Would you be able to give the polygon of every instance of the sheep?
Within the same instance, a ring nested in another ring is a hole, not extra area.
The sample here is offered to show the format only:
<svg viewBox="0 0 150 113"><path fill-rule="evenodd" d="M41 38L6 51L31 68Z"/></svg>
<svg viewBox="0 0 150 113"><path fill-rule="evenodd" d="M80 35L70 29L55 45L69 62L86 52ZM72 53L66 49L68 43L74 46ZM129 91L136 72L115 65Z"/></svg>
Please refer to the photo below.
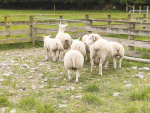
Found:
<svg viewBox="0 0 150 113"><path fill-rule="evenodd" d="M70 50L65 54L64 59L64 66L66 70L67 68L68 74L68 79L71 80L71 75L70 77L71 71L72 70L76 70L76 79L75 83L79 82L78 81L78 77L80 77L79 71L83 68L84 61L84 57L83 56L79 51L75 50Z"/></svg>
<svg viewBox="0 0 150 113"><path fill-rule="evenodd" d="M59 27L59 31L57 32L62 33L64 33L65 27L69 25L68 24L64 25L65 24L59 24L58 22Z"/></svg>
<svg viewBox="0 0 150 113"><path fill-rule="evenodd" d="M94 33L90 34L86 37L85 44L86 45L90 46L91 45L96 41L97 41L101 39L103 38L99 35L97 34L92 34ZM98 59L96 58L95 57L95 62L98 62L99 63Z"/></svg>
<svg viewBox="0 0 150 113"><path fill-rule="evenodd" d="M79 39L77 40L73 40L73 42L71 46L71 50L78 50L84 57L86 53L85 44L81 41L79 41Z"/></svg>
<svg viewBox="0 0 150 113"><path fill-rule="evenodd" d="M119 43L115 42L109 42L111 45L113 49L113 57L114 69L116 69L117 63L116 65L116 60L119 55L120 57L119 64L119 68L121 68L122 59L124 56L124 50L123 46Z"/></svg>
<svg viewBox="0 0 150 113"><path fill-rule="evenodd" d="M63 57L64 51L64 49L61 42L59 41L61 40L50 38L50 34L49 36L43 36L44 45L44 49L46 53L46 59L47 61L49 57L48 52L49 49L52 54L53 60L54 61L56 61L57 58L59 58L59 62Z"/></svg>
<svg viewBox="0 0 150 113"><path fill-rule="evenodd" d="M90 53L90 51L89 46L85 44L85 42L89 36L87 35L85 35L82 37L82 41L85 45L86 51L86 57L85 61L89 60L88 59L88 53Z"/></svg>
<svg viewBox="0 0 150 113"><path fill-rule="evenodd" d="M103 76L102 75L102 66L105 61L105 71L108 67L108 62L110 58L112 58L113 54L113 50L112 47L107 40L102 39L100 40L99 40L93 43L90 47L90 52L91 66L91 72L93 72L94 64L94 60L95 58L99 59L99 75Z"/></svg>
<svg viewBox="0 0 150 113"><path fill-rule="evenodd" d="M65 49L69 49L70 51L71 47L72 39L70 35L68 33L64 33L65 27L68 25L59 24L59 29L58 33L55 38L55 39L59 39L61 42L64 48Z"/></svg>

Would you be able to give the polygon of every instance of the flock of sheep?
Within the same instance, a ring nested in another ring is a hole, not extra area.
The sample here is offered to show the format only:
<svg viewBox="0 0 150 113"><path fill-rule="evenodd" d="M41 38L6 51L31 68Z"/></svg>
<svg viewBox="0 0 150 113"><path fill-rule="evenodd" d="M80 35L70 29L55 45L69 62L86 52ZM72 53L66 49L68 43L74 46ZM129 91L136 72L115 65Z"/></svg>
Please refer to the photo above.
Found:
<svg viewBox="0 0 150 113"><path fill-rule="evenodd" d="M107 70L108 69L109 59L113 58L114 69L116 69L116 60L118 56L120 56L119 67L120 69L121 67L121 65L122 59L124 55L124 50L123 46L119 43L115 42L109 42L101 37L100 35L96 34L88 34L83 36L81 42L79 39L75 40L74 41L68 33L64 33L65 27L68 25L59 24L59 29L58 33L55 38L50 38L50 34L49 36L43 36L44 45L44 49L46 53L46 61L49 57L49 51L52 53L53 61L56 61L58 58L58 61L64 60L64 67L67 69L68 73L68 79L71 80L71 75L70 77L71 71L72 70L76 70L76 79L75 83L79 82L78 81L78 77L80 77L79 71L83 68L84 62L84 57L86 54L86 61L88 58L88 53L90 53L91 72L93 71L94 66L94 62L100 63L99 64L99 75L103 76L102 75L102 66L105 61L105 70ZM66 52L65 54L65 50L69 50Z"/></svg>

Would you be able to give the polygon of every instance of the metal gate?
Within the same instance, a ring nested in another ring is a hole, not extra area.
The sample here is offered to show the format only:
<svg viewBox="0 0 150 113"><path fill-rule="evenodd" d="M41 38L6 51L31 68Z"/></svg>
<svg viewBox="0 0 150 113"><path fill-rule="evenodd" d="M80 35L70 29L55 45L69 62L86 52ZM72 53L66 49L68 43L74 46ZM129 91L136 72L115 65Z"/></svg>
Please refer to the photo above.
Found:
<svg viewBox="0 0 150 113"><path fill-rule="evenodd" d="M51 38L55 38L56 34L58 33L59 27L58 23L63 24L68 24L68 25L65 30L65 34L66 33L70 34L72 38L77 38L81 37L86 34L86 29L87 21L79 20L72 20L62 19L46 18L40 18L36 17L35 20L35 41L43 41L43 35L49 35L51 34L50 38L51 36Z"/></svg>

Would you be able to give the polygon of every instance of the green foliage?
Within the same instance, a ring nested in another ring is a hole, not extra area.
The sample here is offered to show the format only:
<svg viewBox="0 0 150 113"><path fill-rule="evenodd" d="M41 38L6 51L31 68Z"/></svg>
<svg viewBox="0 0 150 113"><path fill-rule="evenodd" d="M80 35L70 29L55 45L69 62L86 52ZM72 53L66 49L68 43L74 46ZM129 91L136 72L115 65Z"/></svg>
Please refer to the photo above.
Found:
<svg viewBox="0 0 150 113"><path fill-rule="evenodd" d="M86 85L84 90L88 92L98 92L99 90L98 86L95 84L88 84L87 87Z"/></svg>
<svg viewBox="0 0 150 113"><path fill-rule="evenodd" d="M144 87L141 87L141 88L131 92L130 98L132 101L139 100L145 100L149 101L150 99L150 87L148 86Z"/></svg>
<svg viewBox="0 0 150 113"><path fill-rule="evenodd" d="M3 96L1 97L0 98L0 107L8 107L10 104L10 100L9 102L8 97L4 96Z"/></svg>
<svg viewBox="0 0 150 113"><path fill-rule="evenodd" d="M91 93L87 93L83 95L82 100L87 103L90 104L95 104L102 105L104 103L104 99L103 101L99 96L97 96Z"/></svg>

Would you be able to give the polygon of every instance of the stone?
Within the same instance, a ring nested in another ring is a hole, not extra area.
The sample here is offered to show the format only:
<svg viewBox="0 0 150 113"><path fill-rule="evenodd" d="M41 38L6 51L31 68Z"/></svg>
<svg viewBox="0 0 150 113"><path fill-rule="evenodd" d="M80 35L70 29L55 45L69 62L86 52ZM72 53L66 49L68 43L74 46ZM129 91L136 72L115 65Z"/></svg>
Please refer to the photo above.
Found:
<svg viewBox="0 0 150 113"><path fill-rule="evenodd" d="M57 85L53 85L52 88L57 88Z"/></svg>
<svg viewBox="0 0 150 113"><path fill-rule="evenodd" d="M149 67L144 67L142 68L138 68L139 71L149 71Z"/></svg>
<svg viewBox="0 0 150 113"><path fill-rule="evenodd" d="M78 87L78 89L82 90L83 88L82 87Z"/></svg>
<svg viewBox="0 0 150 113"><path fill-rule="evenodd" d="M38 88L42 89L44 88L44 85L43 85Z"/></svg>
<svg viewBox="0 0 150 113"><path fill-rule="evenodd" d="M61 104L57 107L60 108L66 108L68 106L66 105L61 105Z"/></svg>
<svg viewBox="0 0 150 113"><path fill-rule="evenodd" d="M5 73L2 75L6 76L10 76L10 74L9 73Z"/></svg>
<svg viewBox="0 0 150 113"><path fill-rule="evenodd" d="M26 64L21 65L26 68L30 68L31 67Z"/></svg>
<svg viewBox="0 0 150 113"><path fill-rule="evenodd" d="M47 82L47 79L44 79L44 82Z"/></svg>
<svg viewBox="0 0 150 113"><path fill-rule="evenodd" d="M14 113L18 112L14 109L10 111L10 113Z"/></svg>
<svg viewBox="0 0 150 113"><path fill-rule="evenodd" d="M128 81L123 81L123 83L128 83Z"/></svg>
<svg viewBox="0 0 150 113"><path fill-rule="evenodd" d="M30 76L27 78L31 79L34 77Z"/></svg>
<svg viewBox="0 0 150 113"><path fill-rule="evenodd" d="M3 77L1 80L0 78L0 82L3 82L4 81Z"/></svg>
<svg viewBox="0 0 150 113"><path fill-rule="evenodd" d="M131 88L131 84L126 84L125 87L127 88Z"/></svg>
<svg viewBox="0 0 150 113"><path fill-rule="evenodd" d="M26 88L25 86L21 86L20 89L24 91Z"/></svg>
<svg viewBox="0 0 150 113"><path fill-rule="evenodd" d="M131 68L136 70L137 68L137 66L132 66Z"/></svg>
<svg viewBox="0 0 150 113"><path fill-rule="evenodd" d="M43 74L39 74L40 77L44 75Z"/></svg>
<svg viewBox="0 0 150 113"><path fill-rule="evenodd" d="M37 88L34 86L32 86L32 89L35 90Z"/></svg>
<svg viewBox="0 0 150 113"><path fill-rule="evenodd" d="M134 76L136 77L134 78L143 79L144 76L140 74L138 74Z"/></svg>
<svg viewBox="0 0 150 113"><path fill-rule="evenodd" d="M113 93L113 96L120 96L120 93Z"/></svg>
<svg viewBox="0 0 150 113"><path fill-rule="evenodd" d="M73 98L77 99L81 99L82 97L82 95L78 95L80 96L76 96Z"/></svg>

